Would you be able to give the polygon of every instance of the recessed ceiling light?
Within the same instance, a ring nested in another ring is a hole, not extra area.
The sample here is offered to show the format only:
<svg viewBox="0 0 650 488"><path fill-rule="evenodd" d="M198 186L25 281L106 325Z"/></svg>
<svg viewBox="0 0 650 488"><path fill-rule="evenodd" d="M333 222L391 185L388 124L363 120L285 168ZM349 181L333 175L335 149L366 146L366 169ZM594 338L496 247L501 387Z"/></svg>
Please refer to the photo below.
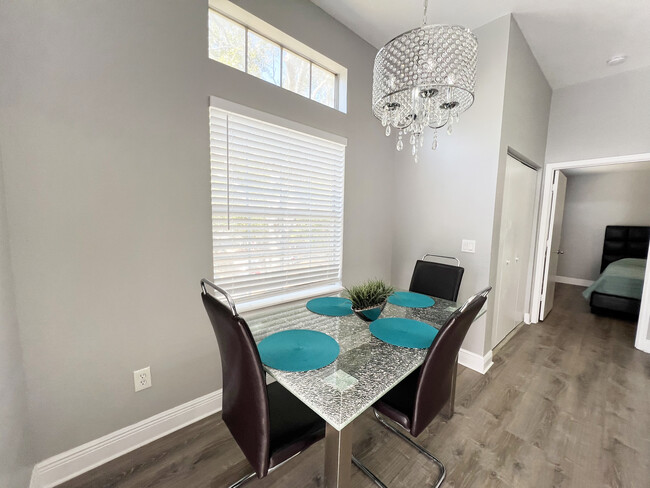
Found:
<svg viewBox="0 0 650 488"><path fill-rule="evenodd" d="M606 62L608 66L614 66L619 65L623 63L627 60L627 55L617 55L608 59Z"/></svg>

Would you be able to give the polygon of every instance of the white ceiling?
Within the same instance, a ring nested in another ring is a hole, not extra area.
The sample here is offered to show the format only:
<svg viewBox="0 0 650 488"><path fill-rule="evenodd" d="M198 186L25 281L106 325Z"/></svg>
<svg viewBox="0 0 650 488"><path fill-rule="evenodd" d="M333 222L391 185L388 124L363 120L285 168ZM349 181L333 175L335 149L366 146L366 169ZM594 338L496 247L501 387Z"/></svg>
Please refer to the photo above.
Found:
<svg viewBox="0 0 650 488"><path fill-rule="evenodd" d="M546 77L554 89L650 65L650 0L430 0L428 23L459 24L474 29L508 13L513 13ZM423 0L311 0L317 5L369 42L378 48L397 35L421 24ZM606 66L606 60L616 54L626 54L630 57L624 64L613 67Z"/></svg>
<svg viewBox="0 0 650 488"><path fill-rule="evenodd" d="M619 172L640 171L650 171L650 161L620 164L597 166L578 168L574 168L562 170L563 173L567 176L572 176L587 175Z"/></svg>

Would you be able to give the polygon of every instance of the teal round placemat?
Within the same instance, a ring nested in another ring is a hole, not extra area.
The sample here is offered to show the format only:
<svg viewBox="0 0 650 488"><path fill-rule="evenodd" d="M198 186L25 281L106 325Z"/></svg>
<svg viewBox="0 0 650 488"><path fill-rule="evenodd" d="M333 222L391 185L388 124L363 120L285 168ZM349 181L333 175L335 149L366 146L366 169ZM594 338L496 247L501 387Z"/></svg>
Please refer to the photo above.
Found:
<svg viewBox="0 0 650 488"><path fill-rule="evenodd" d="M340 350L338 343L330 336L321 332L299 329L283 331L271 335L262 340L258 345L258 349L262 362L269 367L279 370L297 372L318 369L328 365L338 357Z"/></svg>
<svg viewBox="0 0 650 488"><path fill-rule="evenodd" d="M350 315L353 313L350 299L338 297L320 297L307 301L306 308L315 313L328 316L343 316Z"/></svg>
<svg viewBox="0 0 650 488"><path fill-rule="evenodd" d="M396 292L388 297L388 302L395 305L412 308L424 308L432 306L435 304L434 299L426 295L412 292Z"/></svg>
<svg viewBox="0 0 650 488"><path fill-rule="evenodd" d="M369 328L372 335L385 342L397 346L411 348L428 348L432 343L438 332L434 327L422 322L410 319L400 318L382 318L371 323Z"/></svg>

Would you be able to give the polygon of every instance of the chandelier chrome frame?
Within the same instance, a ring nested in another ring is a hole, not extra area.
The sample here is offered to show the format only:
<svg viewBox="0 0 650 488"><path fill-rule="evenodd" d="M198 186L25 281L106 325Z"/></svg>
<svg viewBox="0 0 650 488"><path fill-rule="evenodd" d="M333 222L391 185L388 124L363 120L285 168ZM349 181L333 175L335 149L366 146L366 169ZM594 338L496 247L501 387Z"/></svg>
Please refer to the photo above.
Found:
<svg viewBox="0 0 650 488"><path fill-rule="evenodd" d="M386 129L386 136L391 135L391 128L398 129L397 150L403 150L403 137L408 135L412 150L412 154L417 162L419 148L423 146L425 128L434 129L432 149L437 149L437 130L446 126L449 133L460 114L473 105L478 45L477 37L467 28L455 25L426 24L428 0L425 0L422 26L405 32L388 42L377 54L374 65L372 102L374 114Z"/></svg>

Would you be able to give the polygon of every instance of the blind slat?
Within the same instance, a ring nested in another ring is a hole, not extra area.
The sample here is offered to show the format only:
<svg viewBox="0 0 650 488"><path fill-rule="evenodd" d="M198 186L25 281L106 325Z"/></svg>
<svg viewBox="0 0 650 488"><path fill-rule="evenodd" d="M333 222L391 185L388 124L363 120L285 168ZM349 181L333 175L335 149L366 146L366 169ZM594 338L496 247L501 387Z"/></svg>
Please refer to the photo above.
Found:
<svg viewBox="0 0 650 488"><path fill-rule="evenodd" d="M343 145L304 133L211 107L210 113L211 186L214 280L228 290L238 302L280 295L302 289L340 283L342 254L343 214L343 192L345 149Z"/></svg>

